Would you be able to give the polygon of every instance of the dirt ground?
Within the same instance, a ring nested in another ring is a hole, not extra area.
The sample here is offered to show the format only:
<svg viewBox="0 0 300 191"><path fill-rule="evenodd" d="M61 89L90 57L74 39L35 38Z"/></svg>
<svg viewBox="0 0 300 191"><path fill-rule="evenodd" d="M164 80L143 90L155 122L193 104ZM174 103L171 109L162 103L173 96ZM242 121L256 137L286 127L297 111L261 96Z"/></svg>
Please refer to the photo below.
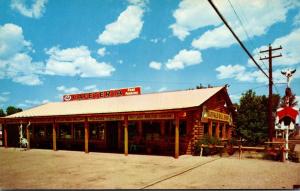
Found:
<svg viewBox="0 0 300 191"><path fill-rule="evenodd" d="M245 159L239 160L235 157L225 158L221 158L217 156L213 157L181 156L179 159L163 156L130 155L126 157L122 154L100 153L89 153L69 151L57 151L33 149L28 151L23 151L13 148L0 148L0 188L98 188L203 188L221 188L232 189L236 188L245 189L249 188L292 189L294 185L300 185L300 163L287 162L285 163L263 160L251 159Z"/></svg>

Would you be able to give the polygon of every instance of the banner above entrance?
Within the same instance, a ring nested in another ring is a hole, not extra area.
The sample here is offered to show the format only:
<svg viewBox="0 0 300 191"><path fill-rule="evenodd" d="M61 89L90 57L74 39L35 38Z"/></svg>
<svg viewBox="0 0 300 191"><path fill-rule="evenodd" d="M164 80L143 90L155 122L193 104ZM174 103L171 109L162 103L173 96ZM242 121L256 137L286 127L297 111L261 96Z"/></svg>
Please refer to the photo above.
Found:
<svg viewBox="0 0 300 191"><path fill-rule="evenodd" d="M132 88L127 88L117 89L107 90L95 92L86 93L76 94L63 95L63 100L64 102L68 101L83 100L94 99L98 99L112 97L126 96L135 95L140 95L141 93L141 87L130 87Z"/></svg>

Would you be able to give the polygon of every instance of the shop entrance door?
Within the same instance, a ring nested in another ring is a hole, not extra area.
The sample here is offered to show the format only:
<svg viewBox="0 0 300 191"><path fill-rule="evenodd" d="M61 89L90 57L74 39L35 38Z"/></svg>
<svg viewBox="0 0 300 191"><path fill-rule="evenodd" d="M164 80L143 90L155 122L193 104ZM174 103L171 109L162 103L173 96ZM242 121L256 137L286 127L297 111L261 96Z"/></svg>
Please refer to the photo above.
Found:
<svg viewBox="0 0 300 191"><path fill-rule="evenodd" d="M106 128L107 130L107 145L108 151L117 152L118 150L118 122L116 121L112 121L114 122L107 122Z"/></svg>

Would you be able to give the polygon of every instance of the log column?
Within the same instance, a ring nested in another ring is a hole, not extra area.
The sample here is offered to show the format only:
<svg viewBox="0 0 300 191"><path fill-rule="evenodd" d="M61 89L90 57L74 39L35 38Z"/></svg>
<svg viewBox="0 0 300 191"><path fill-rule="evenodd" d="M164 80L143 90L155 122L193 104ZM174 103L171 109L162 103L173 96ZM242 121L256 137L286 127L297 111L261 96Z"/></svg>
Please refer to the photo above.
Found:
<svg viewBox="0 0 300 191"><path fill-rule="evenodd" d="M124 153L126 157L128 154L128 116L125 116L124 119Z"/></svg>
<svg viewBox="0 0 300 191"><path fill-rule="evenodd" d="M143 132L142 125L142 121L140 121L142 120L138 121L138 135L140 139L141 139Z"/></svg>
<svg viewBox="0 0 300 191"><path fill-rule="evenodd" d="M85 153L88 153L89 151L89 124L87 118L86 118L84 122L84 126L85 136Z"/></svg>
<svg viewBox="0 0 300 191"><path fill-rule="evenodd" d="M27 143L27 148L29 151L30 147L30 129L29 128L31 127L27 126L26 127L26 134L28 145Z"/></svg>
<svg viewBox="0 0 300 191"><path fill-rule="evenodd" d="M179 156L179 118L178 114L176 114L175 121L175 158L177 159Z"/></svg>
<svg viewBox="0 0 300 191"><path fill-rule="evenodd" d="M122 147L121 133L121 122L118 122L118 149L121 149Z"/></svg>
<svg viewBox="0 0 300 191"><path fill-rule="evenodd" d="M222 138L225 139L226 139L226 123L223 124L222 133Z"/></svg>
<svg viewBox="0 0 300 191"><path fill-rule="evenodd" d="M208 132L209 136L212 136L212 120L210 120L209 123L209 127Z"/></svg>
<svg viewBox="0 0 300 191"><path fill-rule="evenodd" d="M57 151L57 147L56 142L57 135L56 134L57 125L54 121L52 131L53 131L52 136L53 134L53 151Z"/></svg>
<svg viewBox="0 0 300 191"><path fill-rule="evenodd" d="M220 127L220 123L218 121L217 124L215 133L215 137L218 138L219 138Z"/></svg>
<svg viewBox="0 0 300 191"><path fill-rule="evenodd" d="M4 145L6 149L8 147L8 143L7 138L8 137L7 134L7 125L5 124L3 124L4 134Z"/></svg>
<svg viewBox="0 0 300 191"><path fill-rule="evenodd" d="M160 122L160 127L161 137L164 138L165 134L165 123L162 119Z"/></svg>

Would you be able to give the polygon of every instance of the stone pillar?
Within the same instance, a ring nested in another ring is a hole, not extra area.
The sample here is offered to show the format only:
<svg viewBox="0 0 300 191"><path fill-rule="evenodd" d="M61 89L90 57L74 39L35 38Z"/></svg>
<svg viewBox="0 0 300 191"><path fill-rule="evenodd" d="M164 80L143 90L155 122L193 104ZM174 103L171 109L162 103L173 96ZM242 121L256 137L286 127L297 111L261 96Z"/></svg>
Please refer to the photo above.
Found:
<svg viewBox="0 0 300 191"><path fill-rule="evenodd" d="M88 153L89 151L89 124L87 120L87 117L84 122L84 127L85 135L84 133L85 137L85 153Z"/></svg>
<svg viewBox="0 0 300 191"><path fill-rule="evenodd" d="M177 159L179 156L179 118L178 114L176 114L175 121L175 158Z"/></svg>
<svg viewBox="0 0 300 191"><path fill-rule="evenodd" d="M124 119L124 153L126 157L128 154L128 116L125 116Z"/></svg>
<svg viewBox="0 0 300 191"><path fill-rule="evenodd" d="M28 143L27 145L27 149L30 149L30 129L29 128L31 127L27 126L26 127L26 135Z"/></svg>
<svg viewBox="0 0 300 191"><path fill-rule="evenodd" d="M53 150L56 151L57 150L56 139L57 137L56 132L57 128L57 124L55 122L51 125L53 125L52 131L54 132L52 133L53 139Z"/></svg>
<svg viewBox="0 0 300 191"><path fill-rule="evenodd" d="M209 127L208 132L209 136L212 136L212 120L210 120L209 123Z"/></svg>

